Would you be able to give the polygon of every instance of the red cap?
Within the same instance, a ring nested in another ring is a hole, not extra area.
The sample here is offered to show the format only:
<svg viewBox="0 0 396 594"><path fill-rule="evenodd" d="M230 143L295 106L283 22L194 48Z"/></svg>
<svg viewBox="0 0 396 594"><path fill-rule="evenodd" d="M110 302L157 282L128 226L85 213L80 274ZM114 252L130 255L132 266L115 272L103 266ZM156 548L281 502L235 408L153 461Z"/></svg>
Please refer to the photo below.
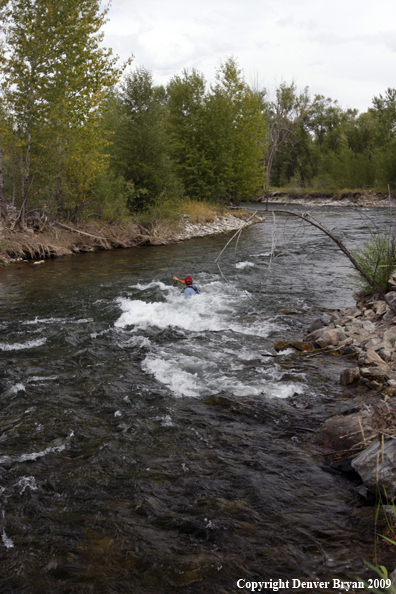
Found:
<svg viewBox="0 0 396 594"><path fill-rule="evenodd" d="M188 276L185 279L186 286L187 285L191 285L193 284L193 280L192 277Z"/></svg>

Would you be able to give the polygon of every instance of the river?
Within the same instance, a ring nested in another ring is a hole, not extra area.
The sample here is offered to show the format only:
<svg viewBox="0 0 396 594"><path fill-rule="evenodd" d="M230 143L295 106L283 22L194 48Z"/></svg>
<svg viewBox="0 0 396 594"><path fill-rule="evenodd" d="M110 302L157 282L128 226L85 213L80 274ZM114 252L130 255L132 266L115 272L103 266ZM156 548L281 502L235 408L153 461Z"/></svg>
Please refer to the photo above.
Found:
<svg viewBox="0 0 396 594"><path fill-rule="evenodd" d="M0 270L0 397L0 593L172 593L178 591L194 594L242 592L236 581L301 578L348 579L367 575L363 561L374 555L373 506L358 495L356 478L332 470L310 447L309 440L326 418L351 406L338 383L341 367L338 358L306 357L289 351L268 358L277 339L301 338L322 307L343 308L353 304L352 289L347 283L348 262L318 230L278 215L276 258L265 283L272 241L270 220L244 230L236 254L231 246L220 259L224 280L213 262L231 235L213 236L168 246L99 252L50 260L35 268L24 262ZM390 211L324 208L315 215L354 249L368 237L366 214L381 230L394 219ZM172 283L172 273L184 278L188 273L201 288L201 294L187 301Z"/></svg>

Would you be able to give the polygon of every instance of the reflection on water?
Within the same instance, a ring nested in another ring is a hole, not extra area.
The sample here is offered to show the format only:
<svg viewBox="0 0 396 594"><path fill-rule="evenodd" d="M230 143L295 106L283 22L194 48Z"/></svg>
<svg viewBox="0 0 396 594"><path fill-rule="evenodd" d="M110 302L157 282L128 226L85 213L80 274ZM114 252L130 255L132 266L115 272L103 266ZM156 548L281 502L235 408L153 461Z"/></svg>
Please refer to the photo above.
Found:
<svg viewBox="0 0 396 594"><path fill-rule="evenodd" d="M373 554L373 509L358 497L355 481L330 469L310 450L309 439L326 417L349 406L337 384L340 370L337 360L305 359L288 351L276 357L266 357L277 339L302 335L317 308L351 305L351 289L345 287L345 261L315 229L290 228L284 234L268 283L260 285L268 265L271 236L267 223L245 230L236 257L232 250L224 254L222 268L230 283L223 281L213 263L225 242L225 236L195 240L178 245L97 253L49 261L36 269L24 263L0 270L0 372L1 376L0 447L0 584L3 592L61 593L66 592L174 592L177 587L191 593L236 592L236 579L351 578L364 572L362 560ZM365 239L365 222L353 211L326 209L320 218L355 247ZM187 302L172 284L172 274L191 274L203 293ZM382 229L390 215L383 211L371 214ZM281 313L285 307L295 315Z"/></svg>

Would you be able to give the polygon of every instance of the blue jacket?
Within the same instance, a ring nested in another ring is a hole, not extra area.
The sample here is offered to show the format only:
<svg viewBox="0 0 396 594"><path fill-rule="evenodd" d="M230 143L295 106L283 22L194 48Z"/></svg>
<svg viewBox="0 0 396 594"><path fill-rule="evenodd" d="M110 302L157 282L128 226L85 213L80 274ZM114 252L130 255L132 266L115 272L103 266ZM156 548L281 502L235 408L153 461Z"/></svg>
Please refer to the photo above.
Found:
<svg viewBox="0 0 396 594"><path fill-rule="evenodd" d="M186 299L188 299L195 295L200 294L200 291L198 287L197 286L193 284L193 285L186 286L186 287L183 292Z"/></svg>

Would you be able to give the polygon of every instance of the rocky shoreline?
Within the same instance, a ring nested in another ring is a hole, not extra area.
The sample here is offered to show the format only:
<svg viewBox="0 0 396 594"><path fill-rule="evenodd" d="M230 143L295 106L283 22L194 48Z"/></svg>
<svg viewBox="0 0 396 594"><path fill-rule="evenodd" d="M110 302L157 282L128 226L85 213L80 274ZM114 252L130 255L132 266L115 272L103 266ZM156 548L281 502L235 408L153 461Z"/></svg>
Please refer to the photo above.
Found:
<svg viewBox="0 0 396 594"><path fill-rule="evenodd" d="M372 295L359 292L354 294L356 306L323 314L311 326L303 342L278 342L274 347L278 352L290 347L300 351L327 353L344 357L349 366L340 372L340 384L351 390L349 396L354 399L352 409L343 414L332 417L325 422L315 435L311 442L333 467L348 471L353 470L359 474L363 483L362 492L376 493L379 487L384 499L392 502L396 497L396 314L378 294ZM391 303L396 305L396 271L391 278L386 296ZM366 395L357 399L358 391Z"/></svg>
<svg viewBox="0 0 396 594"><path fill-rule="evenodd" d="M46 258L64 256L76 253L142 246L151 246L167 245L190 239L234 231L265 220L257 216L253 217L250 212L242 211L234 214L216 214L212 222L196 223L191 223L188 215L183 215L179 225L169 226L161 224L149 230L134 222L127 223L101 224L94 222L87 223L74 226L55 223L43 230L37 230L30 228L23 232L12 232L8 229L0 228L0 264L7 264L27 259L41 261Z"/></svg>
<svg viewBox="0 0 396 594"><path fill-rule="evenodd" d="M296 192L279 190L266 193L259 198L258 202L272 204L288 204L310 206L354 207L387 208L396 208L396 196L391 193L380 192L361 190L345 190L338 192L318 191Z"/></svg>

